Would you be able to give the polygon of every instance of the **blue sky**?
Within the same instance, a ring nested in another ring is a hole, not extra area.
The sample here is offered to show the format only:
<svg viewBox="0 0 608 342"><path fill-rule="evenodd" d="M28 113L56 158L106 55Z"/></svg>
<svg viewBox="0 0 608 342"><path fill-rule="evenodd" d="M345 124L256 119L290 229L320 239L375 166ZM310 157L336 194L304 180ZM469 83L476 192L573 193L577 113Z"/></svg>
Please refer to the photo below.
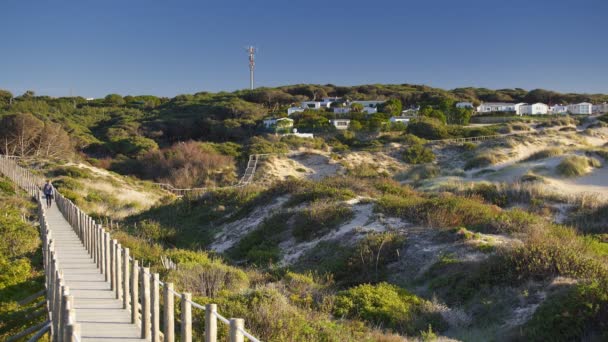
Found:
<svg viewBox="0 0 608 342"><path fill-rule="evenodd" d="M31 88L37 93L57 96L80 95L86 97L100 97L109 93L169 96L200 91L236 90L248 87L248 67L245 46L252 44L258 46L256 86L272 86L301 83L349 85L376 83L414 83L446 88L473 86L493 88L521 87L527 89L542 88L571 92L608 92L608 0L500 0L302 1L203 1L110 0L96 1L4 0L0 6L0 31L3 37L0 58L0 89L8 89L17 95Z"/></svg>

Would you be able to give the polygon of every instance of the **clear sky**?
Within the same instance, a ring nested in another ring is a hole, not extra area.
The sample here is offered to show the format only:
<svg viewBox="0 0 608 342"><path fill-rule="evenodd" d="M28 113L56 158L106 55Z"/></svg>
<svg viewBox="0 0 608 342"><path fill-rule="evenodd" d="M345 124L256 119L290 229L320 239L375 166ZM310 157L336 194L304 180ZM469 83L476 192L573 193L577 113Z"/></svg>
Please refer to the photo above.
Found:
<svg viewBox="0 0 608 342"><path fill-rule="evenodd" d="M71 88L75 96L100 97L109 93L172 96L183 93L242 89L248 87L248 61L244 47L252 43L258 47L256 75L256 86L272 86L301 83L349 85L376 83L414 83L446 88L477 86L492 88L520 87L525 89L542 88L560 91L608 93L608 0L404 0L346 1L292 0L268 1L96 0L3 0L0 6L0 31L3 37L0 52L0 89L8 89L18 95L28 89L51 96L69 96Z"/></svg>

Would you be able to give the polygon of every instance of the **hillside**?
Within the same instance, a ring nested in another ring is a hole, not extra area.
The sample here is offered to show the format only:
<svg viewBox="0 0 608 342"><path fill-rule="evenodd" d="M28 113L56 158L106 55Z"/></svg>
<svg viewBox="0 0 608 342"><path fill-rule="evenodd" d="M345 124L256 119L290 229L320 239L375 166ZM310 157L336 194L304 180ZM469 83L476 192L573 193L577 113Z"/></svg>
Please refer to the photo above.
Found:
<svg viewBox="0 0 608 342"><path fill-rule="evenodd" d="M22 163L53 181L58 190L113 230L113 235L137 257L182 290L192 292L198 303L217 302L225 316L244 317L253 334L265 341L595 341L607 340L608 292L608 228L606 218L608 211L608 119L604 117L524 117L512 122L489 125L450 124L437 113L449 114L455 100L539 101L546 91L466 89L444 90L410 85L345 87L301 85L230 93L183 95L173 99L109 96L102 100L76 102L76 109L68 99L25 98L3 107L4 121L13 123L28 119L28 127L41 127L39 132L24 128L22 136L32 138ZM386 123L389 113L360 117L362 128L342 131L312 125L326 113L310 113L296 119L298 128L316 127L314 140L271 134L260 129L260 120L266 115L283 112L291 103L322 96L347 96L358 99L398 98L402 105L425 104L431 109L404 127ZM70 141L48 156L40 146L40 133L52 123L58 122ZM252 184L233 188L250 154L263 154ZM209 189L179 198L153 183L166 182L178 187L203 186ZM549 94L567 101L604 101L604 95ZM442 139L493 136L477 141L436 141Z"/></svg>

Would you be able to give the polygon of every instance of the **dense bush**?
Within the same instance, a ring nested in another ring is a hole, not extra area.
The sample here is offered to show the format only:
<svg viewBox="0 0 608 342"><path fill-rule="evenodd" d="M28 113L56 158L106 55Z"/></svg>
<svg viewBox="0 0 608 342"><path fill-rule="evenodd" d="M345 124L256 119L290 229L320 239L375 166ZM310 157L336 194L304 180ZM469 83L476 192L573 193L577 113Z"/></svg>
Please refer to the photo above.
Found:
<svg viewBox="0 0 608 342"><path fill-rule="evenodd" d="M594 335L598 341L608 339L608 324L605 320L608 316L608 291L605 283L592 282L588 283L577 284L546 299L535 312L533 316L523 327L523 334L527 341L568 341L581 340Z"/></svg>
<svg viewBox="0 0 608 342"><path fill-rule="evenodd" d="M436 330L441 330L445 328L445 324L439 315L429 314L426 310L426 301L396 286L385 283L380 283L376 285L365 284L337 293L333 312L335 316L363 319L374 325L392 329L410 335L417 335L430 325Z"/></svg>
<svg viewBox="0 0 608 342"><path fill-rule="evenodd" d="M421 119L412 120L408 125L407 132L421 138L432 140L443 139L449 138L449 134L447 129L445 125L441 122L437 120L430 118L419 118Z"/></svg>
<svg viewBox="0 0 608 342"><path fill-rule="evenodd" d="M235 166L233 158L210 151L206 150L201 144L192 141L190 142L174 144L171 148L151 152L142 157L139 162L139 166L140 170L133 170L134 173L138 173L145 178L168 183L178 188L186 188L229 184L235 181Z"/></svg>
<svg viewBox="0 0 608 342"><path fill-rule="evenodd" d="M433 162L435 159L435 155L431 149L419 144L408 146L402 155L404 161L411 164L421 164Z"/></svg>

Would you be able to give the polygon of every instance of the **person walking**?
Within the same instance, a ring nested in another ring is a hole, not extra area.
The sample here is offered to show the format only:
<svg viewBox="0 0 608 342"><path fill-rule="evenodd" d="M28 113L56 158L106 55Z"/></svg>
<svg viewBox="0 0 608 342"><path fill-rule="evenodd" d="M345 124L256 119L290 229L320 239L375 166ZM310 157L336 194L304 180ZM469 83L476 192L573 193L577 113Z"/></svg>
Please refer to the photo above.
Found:
<svg viewBox="0 0 608 342"><path fill-rule="evenodd" d="M51 206L54 193L54 189L50 181L51 180L47 180L43 188L43 192L45 196L46 200L47 208L50 208Z"/></svg>

